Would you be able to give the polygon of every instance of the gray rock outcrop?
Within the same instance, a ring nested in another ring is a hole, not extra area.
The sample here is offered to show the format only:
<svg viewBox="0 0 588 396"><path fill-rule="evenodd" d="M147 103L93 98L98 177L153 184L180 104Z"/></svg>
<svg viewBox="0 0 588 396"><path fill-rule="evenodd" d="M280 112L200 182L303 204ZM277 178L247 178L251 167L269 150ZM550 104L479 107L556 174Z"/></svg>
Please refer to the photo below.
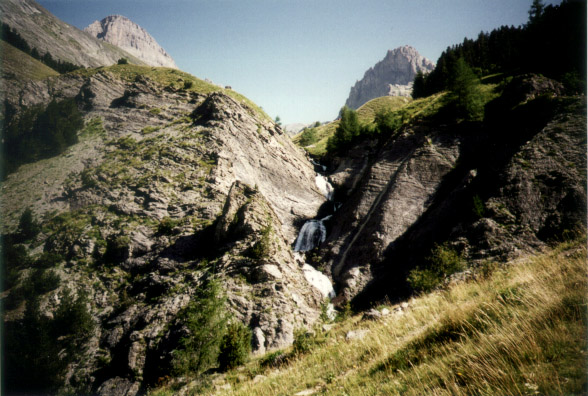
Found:
<svg viewBox="0 0 588 396"><path fill-rule="evenodd" d="M320 316L326 277L318 284L295 258L291 246L300 223L314 215L326 200L316 185L314 168L303 153L268 117L231 92L220 90L210 95L162 84L143 75L128 79L107 68L81 74L69 74L42 81L28 82L7 100L16 108L45 105L53 99L74 98L92 129L83 129L79 142L59 156L22 166L2 183L3 232L14 232L23 209L32 206L36 218L53 224L33 242L36 247L64 258L57 268L61 286L42 297L49 316L63 288L87 292L90 311L97 326L79 360L68 370L64 390L75 381L85 385L83 393L114 394L122 389L130 396L142 392L168 370L182 333L181 313L209 272L214 272L221 282L233 317L255 330L254 353L258 353L291 345L295 327L311 327ZM15 309L8 317L18 321L19 313ZM180 76L175 70L166 70L174 76Z"/></svg>
<svg viewBox="0 0 588 396"><path fill-rule="evenodd" d="M383 60L379 62L373 67L366 71L363 78L355 83L351 90L345 105L353 109L357 109L362 105L372 99L383 96L411 96L413 80L419 70L425 73L432 71L435 65L430 61L419 54L413 47L407 46L403 46L393 50L389 50Z"/></svg>
<svg viewBox="0 0 588 396"><path fill-rule="evenodd" d="M562 97L564 88L558 83L540 76L528 75L515 78L504 89L500 98L488 104L484 124L471 124L418 122L403 129L385 144L367 140L350 149L346 157L334 160L335 171L329 176L345 203L331 218L331 232L322 248L339 291L336 303L350 299L364 308L380 298L394 299L410 292L406 280L410 269L425 266L435 244L446 244L474 267L485 260L503 261L535 252L566 233L586 226L585 209L586 119L585 98L547 99Z"/></svg>
<svg viewBox="0 0 588 396"><path fill-rule="evenodd" d="M177 69L175 62L172 58L156 41L146 30L124 16L116 15L110 15L100 21L95 21L83 30L92 36L118 47L124 50L145 62L147 65L168 67Z"/></svg>

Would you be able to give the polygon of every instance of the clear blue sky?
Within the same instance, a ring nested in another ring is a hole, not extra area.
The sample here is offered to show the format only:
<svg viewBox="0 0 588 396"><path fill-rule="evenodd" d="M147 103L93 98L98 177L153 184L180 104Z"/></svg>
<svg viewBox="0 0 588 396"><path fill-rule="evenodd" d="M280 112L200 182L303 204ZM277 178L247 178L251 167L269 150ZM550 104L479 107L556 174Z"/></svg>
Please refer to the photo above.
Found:
<svg viewBox="0 0 588 396"><path fill-rule="evenodd" d="M263 107L272 118L279 115L283 123L326 121L334 119L346 99L353 84L362 77L366 70L383 58L388 50L404 45L412 45L424 56L435 62L446 46L462 42L464 37L475 38L480 31L489 31L502 25L521 25L527 21L531 0L114 0L37 0L40 4L65 22L81 28L112 14L124 15L146 29L175 60L179 68L200 78L207 78L219 84L231 86ZM555 0L544 3L560 3Z"/></svg>

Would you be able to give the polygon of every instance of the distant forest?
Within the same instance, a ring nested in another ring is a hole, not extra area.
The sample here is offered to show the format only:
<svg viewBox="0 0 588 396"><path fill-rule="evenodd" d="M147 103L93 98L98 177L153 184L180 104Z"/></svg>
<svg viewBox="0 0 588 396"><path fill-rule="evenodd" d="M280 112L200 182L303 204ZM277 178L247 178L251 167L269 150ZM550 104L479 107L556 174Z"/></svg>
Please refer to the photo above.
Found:
<svg viewBox="0 0 588 396"><path fill-rule="evenodd" d="M481 32L476 39L465 38L463 43L449 47L442 53L434 70L428 74L418 73L414 82L413 98L424 97L450 88L458 61L461 57L479 77L500 73L505 74L538 73L562 82L570 92L586 92L586 0L565 0L559 5L545 5L539 0L534 0L529 12L529 22L521 27L503 26L490 32Z"/></svg>
<svg viewBox="0 0 588 396"><path fill-rule="evenodd" d="M39 52L35 47L31 47L23 37L14 29L2 22L0 22L0 39L10 44L16 48L24 52L43 63L49 67L62 74L63 74L83 67L66 61L55 60L49 52L42 55Z"/></svg>

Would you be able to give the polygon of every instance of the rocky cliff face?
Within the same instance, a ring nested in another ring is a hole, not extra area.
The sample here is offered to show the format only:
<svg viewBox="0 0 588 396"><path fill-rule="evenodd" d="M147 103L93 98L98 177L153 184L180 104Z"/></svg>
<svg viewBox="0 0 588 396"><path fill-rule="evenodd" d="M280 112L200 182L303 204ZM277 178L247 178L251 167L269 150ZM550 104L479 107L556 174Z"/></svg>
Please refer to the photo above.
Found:
<svg viewBox="0 0 588 396"><path fill-rule="evenodd" d="M95 21L83 30L90 35L120 48L140 59L149 65L168 67L177 69L175 62L171 57L155 40L147 31L124 16L117 15L113 15L105 18L100 21Z"/></svg>
<svg viewBox="0 0 588 396"><path fill-rule="evenodd" d="M586 139L585 98L562 98L564 88L556 82L537 76L524 76L515 79L505 88L501 97L488 105L485 123L461 124L421 121L403 129L385 144L375 141L366 141L352 149L349 155L336 161L337 169L330 177L337 188L337 194L344 203L331 219L331 231L323 248L325 260L329 263L332 275L340 286L338 300L353 300L360 306L367 306L375 300L386 297L393 300L410 292L406 280L409 271L417 266L424 266L435 244L445 244L475 266L485 260L504 260L534 252L576 227L585 228L586 193L585 189Z"/></svg>
<svg viewBox="0 0 588 396"><path fill-rule="evenodd" d="M388 95L395 96L411 96L412 83L418 71L422 71L426 73L432 71L434 67L433 63L419 54L415 49L409 46L405 46L388 51L384 59L371 68L365 73L363 78L356 83L351 89L349 96L345 104L350 108L357 109L362 105L372 99L379 97Z"/></svg>
<svg viewBox="0 0 588 396"><path fill-rule="evenodd" d="M18 94L9 98L15 107L47 104L51 99L75 98L88 126L80 133L80 142L60 156L22 166L2 184L2 215L5 234L14 231L24 207L33 207L35 219L43 219L43 231L27 247L32 251L50 253L61 258L52 269L59 277L59 286L41 297L44 312L50 316L64 289L87 293L93 320L97 325L80 357L67 373L65 383L82 393L117 394L136 394L164 375L183 330L179 316L206 275L213 271L222 282L232 314L253 330L253 346L256 354L291 344L295 327L311 326L319 316L324 290L311 280L317 276L297 261L290 247L300 223L314 215L325 200L315 184L315 172L306 157L273 122L234 93L204 84L199 90L172 87L146 74L180 76L172 70L124 65L93 70L27 83ZM16 292L18 284L3 296L10 300L7 326L18 322L24 308ZM137 74L127 77L130 69Z"/></svg>
<svg viewBox="0 0 588 396"><path fill-rule="evenodd" d="M0 4L0 20L16 30L28 43L31 47L35 47L41 54L50 53L53 58L87 67L95 67L115 64L120 58L127 58L132 62L140 65L146 63L128 52L108 44L60 20L32 0L2 0Z"/></svg>

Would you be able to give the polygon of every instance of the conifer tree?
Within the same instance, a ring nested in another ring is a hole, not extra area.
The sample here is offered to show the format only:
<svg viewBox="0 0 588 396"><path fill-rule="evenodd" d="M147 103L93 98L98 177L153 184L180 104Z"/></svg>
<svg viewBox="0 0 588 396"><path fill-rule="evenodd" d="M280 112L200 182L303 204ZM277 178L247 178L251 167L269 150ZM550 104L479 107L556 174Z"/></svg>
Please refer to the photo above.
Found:
<svg viewBox="0 0 588 396"><path fill-rule="evenodd" d="M454 72L454 77L452 86L452 90L456 98L456 103L458 115L468 120L475 120L481 118L483 109L479 96L478 87L480 82L478 78L463 58L459 58L455 63Z"/></svg>

